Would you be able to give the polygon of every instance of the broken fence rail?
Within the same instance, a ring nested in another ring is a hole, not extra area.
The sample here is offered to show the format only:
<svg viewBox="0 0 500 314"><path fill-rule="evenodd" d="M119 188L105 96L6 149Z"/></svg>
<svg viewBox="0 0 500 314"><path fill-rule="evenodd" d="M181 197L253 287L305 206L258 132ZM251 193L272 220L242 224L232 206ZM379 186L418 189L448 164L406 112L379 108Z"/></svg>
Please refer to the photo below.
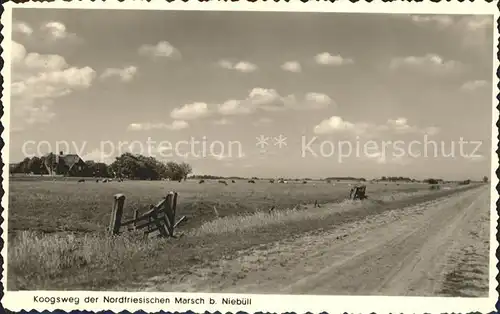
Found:
<svg viewBox="0 0 500 314"><path fill-rule="evenodd" d="M169 192L166 197L162 199L157 205L151 205L150 210L140 215L138 210L135 210L133 219L122 221L125 199L125 195L121 194L114 195L114 199L111 216L109 231L111 235L115 235L119 234L122 227L130 227L134 230L143 230L144 234L148 235L158 231L160 237L174 237L174 229L187 218L184 215L179 221L175 222L177 199L178 194L175 192Z"/></svg>

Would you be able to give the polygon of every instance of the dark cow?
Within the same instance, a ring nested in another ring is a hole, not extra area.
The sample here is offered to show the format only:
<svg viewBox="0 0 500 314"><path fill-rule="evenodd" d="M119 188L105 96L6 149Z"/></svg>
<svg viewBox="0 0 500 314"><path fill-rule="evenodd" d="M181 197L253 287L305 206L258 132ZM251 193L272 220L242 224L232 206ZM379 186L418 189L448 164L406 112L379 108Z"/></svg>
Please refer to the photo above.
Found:
<svg viewBox="0 0 500 314"><path fill-rule="evenodd" d="M79 178L78 183L85 182L85 179L80 179Z"/></svg>
<svg viewBox="0 0 500 314"><path fill-rule="evenodd" d="M219 180L218 182L227 186L228 185L226 181L224 180Z"/></svg>
<svg viewBox="0 0 500 314"><path fill-rule="evenodd" d="M251 179L253 180L249 180L248 183L252 183L255 184L255 180Z"/></svg>
<svg viewBox="0 0 500 314"><path fill-rule="evenodd" d="M203 179L199 181L199 184L201 184L205 182Z"/></svg>

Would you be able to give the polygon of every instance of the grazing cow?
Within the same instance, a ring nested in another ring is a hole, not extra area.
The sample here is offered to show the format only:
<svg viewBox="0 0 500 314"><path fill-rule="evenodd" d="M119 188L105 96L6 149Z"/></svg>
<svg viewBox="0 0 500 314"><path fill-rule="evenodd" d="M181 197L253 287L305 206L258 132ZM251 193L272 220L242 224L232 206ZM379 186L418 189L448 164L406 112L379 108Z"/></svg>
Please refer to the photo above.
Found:
<svg viewBox="0 0 500 314"><path fill-rule="evenodd" d="M201 184L205 182L203 179L199 181L199 184Z"/></svg>
<svg viewBox="0 0 500 314"><path fill-rule="evenodd" d="M228 185L226 181L224 180L219 180L218 182L227 186Z"/></svg>
<svg viewBox="0 0 500 314"><path fill-rule="evenodd" d="M248 183L252 183L255 184L255 180L251 179L253 180L249 180Z"/></svg>
<svg viewBox="0 0 500 314"><path fill-rule="evenodd" d="M278 183L284 183L286 182L282 179L280 179L279 178Z"/></svg>
<svg viewBox="0 0 500 314"><path fill-rule="evenodd" d="M306 184L307 184L307 180L306 182L305 180L301 183Z"/></svg>
<svg viewBox="0 0 500 314"><path fill-rule="evenodd" d="M98 180L97 178L95 182L99 182L99 178Z"/></svg>
<svg viewBox="0 0 500 314"><path fill-rule="evenodd" d="M79 178L78 183L83 182L85 182L85 179L80 179Z"/></svg>
<svg viewBox="0 0 500 314"><path fill-rule="evenodd" d="M232 183L236 183L235 180L232 180Z"/></svg>
<svg viewBox="0 0 500 314"><path fill-rule="evenodd" d="M276 181L274 179L270 179L269 181L270 183L274 183Z"/></svg>
<svg viewBox="0 0 500 314"><path fill-rule="evenodd" d="M101 182L106 183L108 182L108 179L105 179Z"/></svg>

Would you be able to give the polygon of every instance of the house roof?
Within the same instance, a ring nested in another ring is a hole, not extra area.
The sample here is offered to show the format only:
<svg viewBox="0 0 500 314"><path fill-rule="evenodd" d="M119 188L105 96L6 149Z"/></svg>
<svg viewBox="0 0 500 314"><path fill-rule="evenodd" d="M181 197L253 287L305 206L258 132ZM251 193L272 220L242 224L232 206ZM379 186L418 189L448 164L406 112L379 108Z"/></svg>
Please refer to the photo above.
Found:
<svg viewBox="0 0 500 314"><path fill-rule="evenodd" d="M61 159L63 160L64 164L71 168L81 160L81 158L76 154L67 154L65 155L58 155L59 160L61 161Z"/></svg>

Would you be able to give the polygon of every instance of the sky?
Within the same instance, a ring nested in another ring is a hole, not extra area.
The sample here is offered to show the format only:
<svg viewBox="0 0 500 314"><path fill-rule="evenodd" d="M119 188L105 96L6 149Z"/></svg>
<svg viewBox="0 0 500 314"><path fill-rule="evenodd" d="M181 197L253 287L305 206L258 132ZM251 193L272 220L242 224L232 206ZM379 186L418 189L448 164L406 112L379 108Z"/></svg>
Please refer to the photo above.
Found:
<svg viewBox="0 0 500 314"><path fill-rule="evenodd" d="M478 179L490 174L493 53L493 16L364 14L265 12L155 11L59 9L17 9L13 11L11 65L10 160L15 162L31 156L52 152L77 153L85 160L112 162L115 156L125 152L139 153L163 160L185 161L191 164L195 174L271 177L310 177L349 176L371 178L383 176L406 176L416 178Z"/></svg>

